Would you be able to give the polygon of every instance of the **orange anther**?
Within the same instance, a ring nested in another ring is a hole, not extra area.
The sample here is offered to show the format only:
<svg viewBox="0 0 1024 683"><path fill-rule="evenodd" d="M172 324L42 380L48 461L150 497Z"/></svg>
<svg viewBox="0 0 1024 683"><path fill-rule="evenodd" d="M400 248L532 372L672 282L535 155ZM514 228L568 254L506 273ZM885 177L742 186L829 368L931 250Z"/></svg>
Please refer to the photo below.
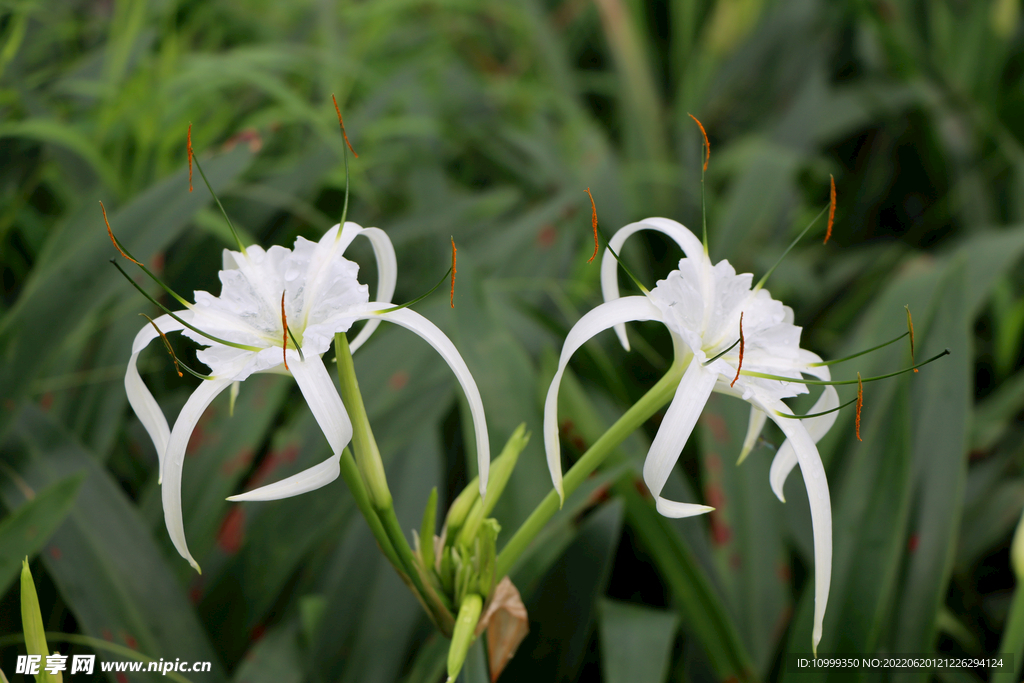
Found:
<svg viewBox="0 0 1024 683"><path fill-rule="evenodd" d="M451 278L450 301L451 308L454 308L454 288L456 272L456 258L457 250L452 236L451 240L452 248L452 267Z"/></svg>
<svg viewBox="0 0 1024 683"><path fill-rule="evenodd" d="M831 235L836 207L836 192L834 178L830 173L830 202L829 213L826 236L825 236L823 244L827 244L828 241Z"/></svg>
<svg viewBox="0 0 1024 683"><path fill-rule="evenodd" d="M142 266L142 264L127 254L123 250L114 236L111 229L102 201L99 201L107 230L110 238L115 247L124 258L131 261L137 265Z"/></svg>
<svg viewBox="0 0 1024 683"><path fill-rule="evenodd" d="M745 342L742 328L743 312L741 312L739 324L740 345L739 354L739 361L736 374L730 385L731 388L739 378L742 366Z"/></svg>
<svg viewBox="0 0 1024 683"><path fill-rule="evenodd" d="M283 361L285 369L290 371L287 362L287 353L288 338L289 334L285 310L285 293L283 290L281 300L281 314L283 330Z"/></svg>
<svg viewBox="0 0 1024 683"><path fill-rule="evenodd" d="M696 122L699 127L703 137L706 155L703 165L703 171L707 171L708 164L710 157L710 144L705 129L700 121L694 116L688 113L688 116Z"/></svg>
<svg viewBox="0 0 1024 683"><path fill-rule="evenodd" d="M589 186L586 190L586 192L590 198L590 200L592 207L592 226L595 246L593 255L588 259L588 263L592 262L596 256L599 248L598 231L597 232L598 224L598 220L596 210L596 206Z"/></svg>
<svg viewBox="0 0 1024 683"><path fill-rule="evenodd" d="M345 142L354 157L358 158L358 154L354 152L354 150L351 145L347 136L338 104L334 95L332 93L332 100L334 104L343 136Z"/></svg>
<svg viewBox="0 0 1024 683"><path fill-rule="evenodd" d="M140 314L147 319L159 335L172 359L177 373L179 377L183 377L183 373L181 371L172 347L166 336L159 328L156 324L155 321L145 314Z"/></svg>
<svg viewBox="0 0 1024 683"><path fill-rule="evenodd" d="M862 441L860 434L861 416L863 404L863 386L860 373L858 371L858 389L856 409L855 431L858 441Z"/></svg>
<svg viewBox="0 0 1024 683"><path fill-rule="evenodd" d="M907 321L909 333L912 364L914 361L915 347L914 332L911 313L908 304L905 308L907 315ZM919 371L916 367L914 369L915 374Z"/></svg>
<svg viewBox="0 0 1024 683"><path fill-rule="evenodd" d="M192 180L193 176L192 164L193 152L191 141L191 130L192 124L189 123L187 138L187 153L189 169L189 188L190 194L193 190Z"/></svg>

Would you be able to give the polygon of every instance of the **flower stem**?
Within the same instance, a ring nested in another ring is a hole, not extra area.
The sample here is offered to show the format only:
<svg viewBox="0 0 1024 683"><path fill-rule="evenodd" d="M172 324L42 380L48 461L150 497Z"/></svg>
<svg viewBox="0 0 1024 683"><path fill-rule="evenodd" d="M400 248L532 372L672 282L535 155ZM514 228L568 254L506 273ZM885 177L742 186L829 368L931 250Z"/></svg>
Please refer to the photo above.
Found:
<svg viewBox="0 0 1024 683"><path fill-rule="evenodd" d="M386 477L380 455L368 420L355 373L352 357L345 333L337 333L335 337L338 373L342 398L353 427L352 441L356 462L367 488L371 502L376 510L384 510L392 507L392 498L386 482Z"/></svg>
<svg viewBox="0 0 1024 683"><path fill-rule="evenodd" d="M435 623L443 632L450 633L450 625L455 622L445 598L436 591L428 589L418 563L397 519L378 448L372 432L359 389L351 354L345 333L335 334L338 372L342 399L353 426L352 441L356 459L347 461L342 471L348 482L351 477L359 483L350 484L359 505L382 549L404 580L408 583ZM366 500L360 500L356 491L362 488Z"/></svg>
<svg viewBox="0 0 1024 683"><path fill-rule="evenodd" d="M594 471L617 446L671 399L679 383L685 368L684 364L674 363L667 373L642 397L619 418L584 454L563 477L563 489L567 498ZM558 492L552 489L507 543L498 556L496 578L504 577L530 543L560 508Z"/></svg>
<svg viewBox="0 0 1024 683"><path fill-rule="evenodd" d="M340 460L341 476L351 492L358 508L366 520L376 541L391 564L408 584L409 578L404 572L402 563L395 550L377 514L372 505L350 450L346 447L343 451Z"/></svg>

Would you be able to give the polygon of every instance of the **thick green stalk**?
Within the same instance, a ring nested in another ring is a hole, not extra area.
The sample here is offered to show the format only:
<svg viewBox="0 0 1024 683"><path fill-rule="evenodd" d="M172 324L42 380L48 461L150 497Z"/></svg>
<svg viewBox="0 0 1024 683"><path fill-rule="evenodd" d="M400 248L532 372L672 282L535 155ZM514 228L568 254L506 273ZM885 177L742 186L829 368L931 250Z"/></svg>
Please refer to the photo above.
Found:
<svg viewBox="0 0 1024 683"><path fill-rule="evenodd" d="M394 548L377 514L372 505L350 450L346 447L343 451L340 460L341 476L351 492L358 508L366 520L379 546L389 561L406 583L410 583L408 576L403 569L403 565Z"/></svg>
<svg viewBox="0 0 1024 683"><path fill-rule="evenodd" d="M359 388L347 339L344 333L335 334L335 342L339 380L342 398L353 427L352 443L355 454L356 463L365 483L371 501L375 509L384 510L392 507L392 498L386 482L386 477L379 451L371 430Z"/></svg>
<svg viewBox="0 0 1024 683"><path fill-rule="evenodd" d="M605 459L625 439L671 399L682 376L684 368L683 363L675 363L663 377L594 443L563 477L564 496L569 496ZM496 576L500 578L506 575L529 544L560 508L558 492L553 489L543 500L507 543L498 556Z"/></svg>
<svg viewBox="0 0 1024 683"><path fill-rule="evenodd" d="M338 371L342 399L353 428L352 442L355 453L356 476L364 483L372 517L367 515L368 522L375 517L382 529L374 529L375 534L382 530L393 552L387 556L399 569L399 573L409 580L412 588L439 628L445 631L446 625L454 622L446 599L436 591L429 590L420 571L420 567L396 517L382 462L359 389L349 346L344 333L335 334Z"/></svg>

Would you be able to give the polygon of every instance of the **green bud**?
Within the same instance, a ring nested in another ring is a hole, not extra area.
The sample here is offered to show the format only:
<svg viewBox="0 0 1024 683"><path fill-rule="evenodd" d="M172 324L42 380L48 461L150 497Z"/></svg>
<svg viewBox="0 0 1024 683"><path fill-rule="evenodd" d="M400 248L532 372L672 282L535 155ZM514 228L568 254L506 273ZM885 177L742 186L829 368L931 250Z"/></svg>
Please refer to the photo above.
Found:
<svg viewBox="0 0 1024 683"><path fill-rule="evenodd" d="M452 504L448 512L445 523L448 530L448 537L453 538L455 533L464 523L473 505L479 498L478 477L474 478L459 495Z"/></svg>
<svg viewBox="0 0 1024 683"><path fill-rule="evenodd" d="M454 583L455 569L452 557L453 549L449 546L442 549L439 578L444 592L449 595L453 594L454 590Z"/></svg>
<svg viewBox="0 0 1024 683"><path fill-rule="evenodd" d="M432 569L434 565L434 534L436 522L437 503L438 497L437 489L435 486L431 492L423 515L419 537L420 541L420 557L426 570Z"/></svg>
<svg viewBox="0 0 1024 683"><path fill-rule="evenodd" d="M525 448L532 434L526 431L526 423L521 423L512 434L500 454L491 464L483 508L483 516L485 517L489 515L500 498L516 465L519 455Z"/></svg>
<svg viewBox="0 0 1024 683"><path fill-rule="evenodd" d="M521 423L510 437L501 453L491 464L485 497L480 506L474 505L470 511L458 538L458 542L463 545L471 544L479 529L481 523L490 513L501 496L516 465L519 455L528 443L530 435L526 430L526 423Z"/></svg>
<svg viewBox="0 0 1024 683"><path fill-rule="evenodd" d="M44 665L46 656L50 654L45 637L45 632L36 590L26 557L23 562L23 567L21 575L21 608L22 622L27 654L42 656ZM62 674L51 675L40 665L40 671L36 676L37 683L62 682Z"/></svg>
<svg viewBox="0 0 1024 683"><path fill-rule="evenodd" d="M476 560L479 583L478 591L483 595L489 596L494 588L496 576L496 541L501 528L496 520L489 518L482 523L478 537L478 554Z"/></svg>
<svg viewBox="0 0 1024 683"><path fill-rule="evenodd" d="M482 610L483 600L479 594L468 594L461 602L450 646L447 663L448 678L446 683L454 683L465 661L470 646L475 639L474 633Z"/></svg>

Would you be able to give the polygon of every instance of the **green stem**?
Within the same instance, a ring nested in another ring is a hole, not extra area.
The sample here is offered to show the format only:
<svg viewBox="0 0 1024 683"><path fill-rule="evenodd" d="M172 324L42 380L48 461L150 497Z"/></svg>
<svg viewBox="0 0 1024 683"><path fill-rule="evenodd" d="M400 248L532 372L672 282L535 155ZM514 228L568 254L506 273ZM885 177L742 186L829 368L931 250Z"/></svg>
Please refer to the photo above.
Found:
<svg viewBox="0 0 1024 683"><path fill-rule="evenodd" d="M997 654L1002 655L1012 654L1015 666L1005 668L1001 671L993 672L991 678L992 683L1010 683L1020 680L1021 663L1020 659L1024 650L1024 584L1018 578L1018 583L1014 593Z"/></svg>
<svg viewBox="0 0 1024 683"><path fill-rule="evenodd" d="M365 485L367 510L363 511L375 534L382 533L391 550L391 554L385 553L407 581L438 627L444 632L447 625L454 622L447 599L436 591L428 589L418 563L397 519L378 448L371 429L359 388L347 339L343 332L335 335L338 372L342 399L353 428L352 442L356 457L349 475ZM380 528L374 528L373 518Z"/></svg>
<svg viewBox="0 0 1024 683"><path fill-rule="evenodd" d="M397 572L402 576L403 580L409 583L409 578L403 570L402 563L391 542L376 512L373 507L350 450L346 447L343 451L340 460L341 476L351 492L358 508L366 520L380 548Z"/></svg>
<svg viewBox="0 0 1024 683"><path fill-rule="evenodd" d="M338 373L342 398L353 427L352 443L357 465L365 483L373 506L378 511L391 508L393 503L387 484L381 457L368 420L355 373L352 357L345 333L337 333L335 337Z"/></svg>
<svg viewBox="0 0 1024 683"><path fill-rule="evenodd" d="M563 477L563 490L567 498L594 471L617 446L671 399L682 376L684 364L675 363L664 376L593 444ZM553 489L543 500L507 543L498 556L496 577L506 576L521 554L560 508L558 492Z"/></svg>

